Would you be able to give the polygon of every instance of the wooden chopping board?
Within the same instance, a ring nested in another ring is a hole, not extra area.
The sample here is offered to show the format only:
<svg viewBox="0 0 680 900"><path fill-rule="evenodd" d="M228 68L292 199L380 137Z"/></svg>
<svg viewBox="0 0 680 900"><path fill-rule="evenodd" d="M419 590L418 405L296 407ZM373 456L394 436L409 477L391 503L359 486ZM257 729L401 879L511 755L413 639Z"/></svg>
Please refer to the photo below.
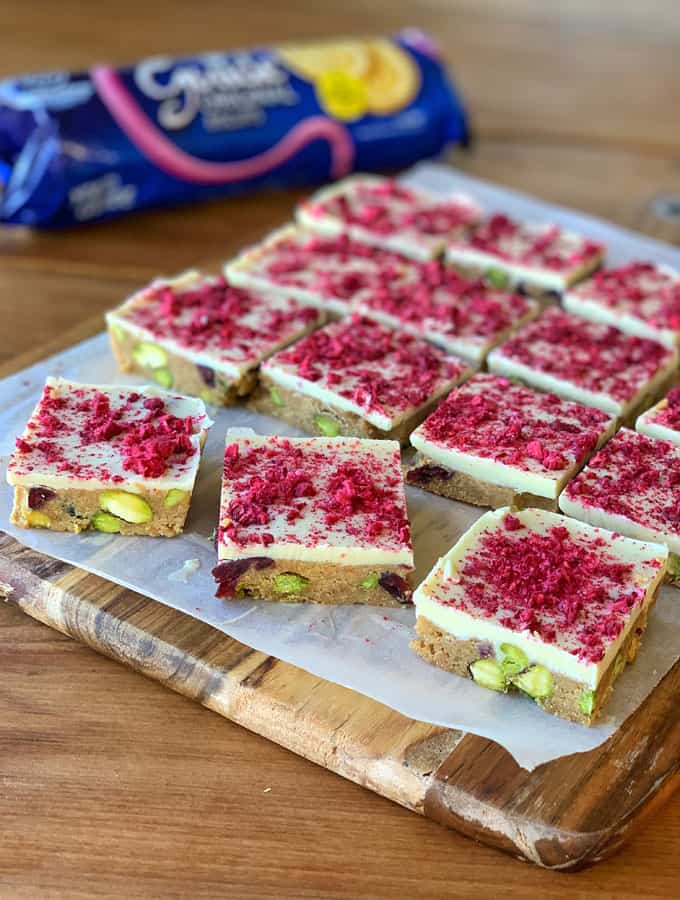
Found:
<svg viewBox="0 0 680 900"><path fill-rule="evenodd" d="M667 799L680 780L680 662L622 727L608 742L592 751L545 764L530 773L520 768L505 750L488 739L410 719L377 702L252 649L197 620L102 579L28 549L0 531L0 594L32 617L129 666L255 732L414 811L487 844L541 866L564 870L585 867L611 854L655 807Z"/></svg>

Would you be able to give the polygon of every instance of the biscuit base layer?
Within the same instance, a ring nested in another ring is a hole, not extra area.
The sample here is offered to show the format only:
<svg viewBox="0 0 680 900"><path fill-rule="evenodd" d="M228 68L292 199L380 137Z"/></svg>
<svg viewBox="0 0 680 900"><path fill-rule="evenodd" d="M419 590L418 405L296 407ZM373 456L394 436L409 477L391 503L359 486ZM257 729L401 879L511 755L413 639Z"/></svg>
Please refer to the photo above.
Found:
<svg viewBox="0 0 680 900"><path fill-rule="evenodd" d="M231 406L252 392L257 383L257 370L249 370L236 381L229 381L228 377L206 367L202 370L191 360L150 341L144 341L118 323L109 326L109 336L113 353L122 372L134 372L142 374L169 390L173 390L186 395L200 397L203 401L222 406ZM139 361L144 359L144 347L157 349L150 356L155 365L144 365Z"/></svg>
<svg viewBox="0 0 680 900"><path fill-rule="evenodd" d="M90 529L127 535L173 536L182 532L189 507L191 496L188 491L169 507L166 503L178 499L179 491L168 499L169 491L151 491L133 494L147 503L152 515L148 522L134 523L108 513L108 519L101 516L105 512L100 501L104 490L66 489L55 491L55 495L35 509L29 507L29 487L14 486L14 503L10 519L13 524L23 528L37 528L78 533ZM124 488L111 488L112 492L124 493ZM97 527L98 522L102 523L102 527Z"/></svg>
<svg viewBox="0 0 680 900"><path fill-rule="evenodd" d="M615 681L628 663L632 663L636 657L651 606L641 611L629 632L614 660L604 673L596 689L592 690L585 684L558 673L552 672L552 692L550 696L536 701L545 711L562 718L589 726L598 718L611 694ZM431 621L419 615L415 626L418 637L410 643L410 647L425 660L449 672L471 679L470 664L488 656L488 647L483 640L459 639L435 626ZM584 697L588 697L590 712L585 712L581 704ZM519 690L509 683L507 689L514 692ZM513 642L510 636L508 642Z"/></svg>
<svg viewBox="0 0 680 900"><path fill-rule="evenodd" d="M404 465L405 481L409 484L441 496L473 505L496 509L507 506L517 509L538 508L556 512L558 508L557 498L546 498L526 492L519 492L513 488L493 484L476 478L468 474L450 469L439 464L419 452L412 462Z"/></svg>
<svg viewBox="0 0 680 900"><path fill-rule="evenodd" d="M250 397L247 405L253 410L276 417L311 434L330 436L342 436L375 439L389 439L398 441L403 446L407 445L410 433L434 410L439 398L434 400L388 431L382 430L355 413L341 409L277 384L264 373L261 373L258 387ZM325 429L318 426L319 416L323 420Z"/></svg>
<svg viewBox="0 0 680 900"><path fill-rule="evenodd" d="M412 603L411 571L404 567L389 568L372 566L359 566L289 560L272 560L264 556L234 560L221 560L217 568L233 565L238 574L236 578L226 571L224 580L214 571L217 584L228 585L222 598L238 600L250 598L276 602L294 603L305 602L333 605L362 604L367 605L397 607Z"/></svg>

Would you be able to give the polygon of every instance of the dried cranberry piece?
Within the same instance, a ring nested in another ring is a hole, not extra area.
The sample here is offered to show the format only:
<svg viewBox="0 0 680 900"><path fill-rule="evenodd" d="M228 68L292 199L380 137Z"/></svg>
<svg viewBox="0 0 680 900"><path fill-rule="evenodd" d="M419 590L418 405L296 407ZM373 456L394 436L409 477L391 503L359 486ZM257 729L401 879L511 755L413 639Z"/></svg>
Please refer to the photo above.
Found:
<svg viewBox="0 0 680 900"><path fill-rule="evenodd" d="M449 480L453 473L449 470L441 466L433 465L425 465L408 471L407 476L407 481L416 484L424 484L434 479L445 480Z"/></svg>
<svg viewBox="0 0 680 900"><path fill-rule="evenodd" d="M47 502L56 496L56 492L52 490L42 487L34 487L29 489L28 504L29 508L34 510L40 508Z"/></svg>
<svg viewBox="0 0 680 900"><path fill-rule="evenodd" d="M493 645L487 641L483 641L477 644L477 649L479 654L479 658L484 659L489 658L495 656Z"/></svg>
<svg viewBox="0 0 680 900"><path fill-rule="evenodd" d="M197 364L197 368L200 374L202 379L207 386L211 387L215 387L215 370L207 366Z"/></svg>
<svg viewBox="0 0 680 900"><path fill-rule="evenodd" d="M412 591L405 579L393 573L386 572L381 575L379 582L380 586L385 590L400 603L406 604L411 602Z"/></svg>
<svg viewBox="0 0 680 900"><path fill-rule="evenodd" d="M268 568L274 564L274 560L268 557L252 557L236 560L222 562L212 569L212 575L218 583L218 589L215 596L219 598L230 598L234 596L237 583L241 576L252 567L258 570Z"/></svg>
<svg viewBox="0 0 680 900"><path fill-rule="evenodd" d="M250 559L240 559L237 560L221 562L212 569L212 574L216 581L221 582L226 582L232 580L249 569Z"/></svg>

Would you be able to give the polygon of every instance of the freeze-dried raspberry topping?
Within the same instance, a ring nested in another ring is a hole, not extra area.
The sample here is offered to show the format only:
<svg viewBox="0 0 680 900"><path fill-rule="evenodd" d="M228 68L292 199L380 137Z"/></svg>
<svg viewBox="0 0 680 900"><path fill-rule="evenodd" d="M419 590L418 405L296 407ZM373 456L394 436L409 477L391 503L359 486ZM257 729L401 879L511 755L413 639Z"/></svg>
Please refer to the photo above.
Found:
<svg viewBox="0 0 680 900"><path fill-rule="evenodd" d="M384 549L411 548L398 450L371 451L359 440L330 441L323 439L292 440L274 437L255 441L244 437L226 446L224 462L224 487L218 539L223 543L241 547L253 545L268 546L273 543L289 543L312 547L318 546L377 547Z"/></svg>
<svg viewBox="0 0 680 900"><path fill-rule="evenodd" d="M155 420L133 425L126 429L122 437L123 468L146 478L156 478L166 474L169 468L175 464L184 465L190 457L196 453L196 449L190 438L196 429L192 417L181 419L171 415L159 414Z"/></svg>
<svg viewBox="0 0 680 900"><path fill-rule="evenodd" d="M670 364L673 358L673 352L657 342L624 333L613 327L588 321L552 307L538 319L524 326L515 337L502 344L494 353L536 370L564 380L594 393L606 395L622 403L631 401L642 387L663 367Z"/></svg>
<svg viewBox="0 0 680 900"><path fill-rule="evenodd" d="M583 506L598 509L610 514L623 516L633 522L664 534L680 534L680 450L670 442L649 437L624 428L592 458L587 468L567 486L566 497Z"/></svg>
<svg viewBox="0 0 680 900"><path fill-rule="evenodd" d="M515 516L511 514L507 514L503 520L503 527L508 531L518 531L524 527L519 519Z"/></svg>
<svg viewBox="0 0 680 900"><path fill-rule="evenodd" d="M365 519L361 536L370 541L390 532L403 544L409 544L410 540L409 524L398 491L396 503L394 496L381 485L377 484L372 473L364 469L363 464L358 464L352 461L340 461L330 473L324 488L324 495L318 499L318 507L324 511L324 522L328 527L350 519L359 514ZM388 479L388 484L393 487L401 482L394 474Z"/></svg>
<svg viewBox="0 0 680 900"><path fill-rule="evenodd" d="M147 412L141 416L135 408L140 396L135 394L135 400L130 400L130 394L122 405L111 405L111 396L95 389L92 394L76 404L76 411L83 414L80 433L82 444L107 443L115 444L116 452L121 455L123 468L146 478L156 478L165 474L172 463L183 465L196 451L191 439L196 427L192 417L180 418L167 413L165 401L159 397L153 397L142 400L142 408ZM137 418L130 418L129 413L137 412ZM81 477L77 471L72 473Z"/></svg>
<svg viewBox="0 0 680 900"><path fill-rule="evenodd" d="M405 231L419 233L425 236L448 236L475 222L479 217L479 210L470 198L459 196L439 201L412 190L391 179L385 179L378 182L350 182L343 193L338 193L321 200L312 201L306 205L307 211L314 216L328 215L338 219L346 226L354 226L381 236L391 236Z"/></svg>
<svg viewBox="0 0 680 900"><path fill-rule="evenodd" d="M216 362L239 364L257 362L319 321L319 312L290 298L282 298L232 287L222 277L206 278L200 280L195 287L179 289L170 284L155 284L132 300L120 313L126 320L147 331L156 340L170 340L182 348L209 354Z"/></svg>
<svg viewBox="0 0 680 900"><path fill-rule="evenodd" d="M315 235L303 230L291 229L258 247L248 259L247 271L277 286L303 289L312 292L320 297L346 304L365 291L390 284L406 276L414 267L412 263L394 253L354 241L345 235L330 237Z"/></svg>
<svg viewBox="0 0 680 900"><path fill-rule="evenodd" d="M595 447L612 420L605 412L574 402L563 400L552 394L541 393L492 374L478 373L451 393L416 431L415 435L443 449L450 449L489 459L523 470L542 473L550 472L561 473L584 460Z"/></svg>
<svg viewBox="0 0 680 900"><path fill-rule="evenodd" d="M680 386L672 389L664 400L655 408L650 412L654 413L646 420L648 424L655 424L664 426L670 429L680 431Z"/></svg>
<svg viewBox="0 0 680 900"><path fill-rule="evenodd" d="M534 304L524 296L490 288L483 280L466 278L436 260L419 266L412 279L386 283L366 293L361 299L359 308L364 313L381 312L416 330L421 334L437 334L445 338L469 338L483 344L506 331L534 308Z"/></svg>
<svg viewBox="0 0 680 900"><path fill-rule="evenodd" d="M656 328L680 331L680 276L676 273L648 262L633 262L621 267L599 270L592 278L573 289L572 293L582 299L593 300L621 312L637 316Z"/></svg>
<svg viewBox="0 0 680 900"><path fill-rule="evenodd" d="M355 316L349 319L333 323L305 337L290 348L275 355L263 365L263 372L281 370L326 388L352 402L366 414L378 413L391 419L423 404L461 376L465 369L463 362L408 334L396 332L368 319Z"/></svg>
<svg viewBox="0 0 680 900"><path fill-rule="evenodd" d="M601 255L605 246L574 233L564 231L555 225L534 225L515 221L502 214L496 214L481 223L465 238L456 242L455 246L462 249L468 247L490 254L508 262L545 269L568 272Z"/></svg>
<svg viewBox="0 0 680 900"><path fill-rule="evenodd" d="M157 396L145 397L134 391L123 389L106 389L57 381L46 385L39 406L16 444L17 448L8 468L17 478L34 472L37 482L43 475L65 475L80 481L97 480L103 482L122 483L129 473L151 479L167 476L179 478L193 466L192 458L197 454L197 438L204 416L175 415L173 411L197 402L174 397L167 401Z"/></svg>
<svg viewBox="0 0 680 900"><path fill-rule="evenodd" d="M483 532L463 560L454 576L454 599L439 600L445 605L453 605L476 618L494 618L503 626L514 631L530 631L546 643L556 643L586 662L597 662L603 657L607 647L620 633L632 612L645 598L645 590L633 583L633 565L620 561L605 539L578 536L563 526L555 525L541 532L526 528L515 516L508 516L505 526ZM446 590L449 579L441 586Z"/></svg>

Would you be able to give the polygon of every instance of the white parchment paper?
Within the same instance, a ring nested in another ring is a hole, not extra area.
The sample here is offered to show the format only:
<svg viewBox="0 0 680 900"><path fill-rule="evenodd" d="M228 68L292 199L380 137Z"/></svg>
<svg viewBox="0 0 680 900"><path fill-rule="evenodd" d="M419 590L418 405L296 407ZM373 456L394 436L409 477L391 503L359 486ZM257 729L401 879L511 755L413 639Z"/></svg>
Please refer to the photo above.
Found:
<svg viewBox="0 0 680 900"><path fill-rule="evenodd" d="M171 539L85 533L78 535L16 528L8 523L12 490L3 481L0 487L0 526L25 545L108 578L199 619L250 646L371 697L415 719L476 733L502 744L527 770L562 755L590 750L607 739L631 713L677 660L680 643L680 590L663 587L637 661L621 677L605 718L591 729L551 717L524 697L498 695L425 663L408 648L415 618L413 608L395 609L217 601L210 572L216 561L211 535L217 519L222 453L228 427L251 427L260 433L299 434L278 420L239 409L211 409L215 422L205 446L201 469L184 535ZM471 191L486 207L522 217L553 220L608 243L612 261L636 258L653 259L680 267L679 250L574 212L564 210L429 163L416 169L407 180L438 192ZM89 382L140 384L139 378L119 375L103 334L0 382L0 462L3 474L16 435L22 431L49 373ZM413 532L418 582L483 510L407 488L409 511Z"/></svg>

